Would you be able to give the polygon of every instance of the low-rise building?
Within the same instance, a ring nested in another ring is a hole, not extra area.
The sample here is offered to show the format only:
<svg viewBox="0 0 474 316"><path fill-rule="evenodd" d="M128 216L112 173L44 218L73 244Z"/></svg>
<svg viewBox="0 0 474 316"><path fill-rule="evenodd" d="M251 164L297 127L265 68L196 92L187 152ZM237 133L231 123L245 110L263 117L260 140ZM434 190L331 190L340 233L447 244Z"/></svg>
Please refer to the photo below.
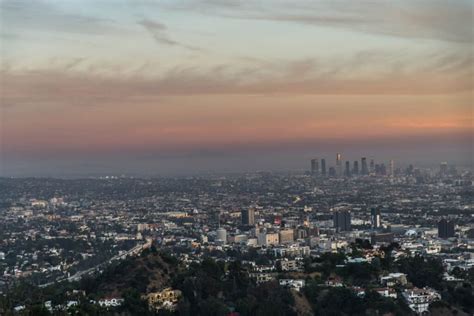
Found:
<svg viewBox="0 0 474 316"><path fill-rule="evenodd" d="M404 299L409 307L416 313L421 314L428 311L429 305L433 302L441 299L440 294L434 290L426 287L421 289L419 288L406 289L402 294Z"/></svg>
<svg viewBox="0 0 474 316"><path fill-rule="evenodd" d="M149 293L146 297L148 304L149 309L156 311L163 309L172 311L176 308L178 301L182 295L181 290L174 290L171 288L166 288L161 291L157 292Z"/></svg>
<svg viewBox="0 0 474 316"><path fill-rule="evenodd" d="M280 286L291 288L297 290L295 291L300 291L305 285L305 280L301 279L280 279L279 282Z"/></svg>

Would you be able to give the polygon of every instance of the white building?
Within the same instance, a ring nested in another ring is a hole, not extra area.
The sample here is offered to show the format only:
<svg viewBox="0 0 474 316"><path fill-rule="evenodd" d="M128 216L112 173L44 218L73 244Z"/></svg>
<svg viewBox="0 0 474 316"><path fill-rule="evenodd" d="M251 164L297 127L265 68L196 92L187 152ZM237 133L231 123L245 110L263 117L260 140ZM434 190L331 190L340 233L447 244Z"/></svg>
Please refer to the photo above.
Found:
<svg viewBox="0 0 474 316"><path fill-rule="evenodd" d="M98 304L102 307L117 307L121 305L124 301L124 299L118 298L106 298L98 300Z"/></svg>
<svg viewBox="0 0 474 316"><path fill-rule="evenodd" d="M305 280L303 279L280 279L279 282L280 286L291 288L297 290L295 291L300 291L305 285Z"/></svg>
<svg viewBox="0 0 474 316"><path fill-rule="evenodd" d="M227 231L223 228L218 228L216 232L216 240L225 244L227 241Z"/></svg>
<svg viewBox="0 0 474 316"><path fill-rule="evenodd" d="M429 305L433 302L441 299L440 294L434 290L426 287L422 289L416 288L410 289L406 289L402 294L409 307L416 313L421 314L428 311Z"/></svg>

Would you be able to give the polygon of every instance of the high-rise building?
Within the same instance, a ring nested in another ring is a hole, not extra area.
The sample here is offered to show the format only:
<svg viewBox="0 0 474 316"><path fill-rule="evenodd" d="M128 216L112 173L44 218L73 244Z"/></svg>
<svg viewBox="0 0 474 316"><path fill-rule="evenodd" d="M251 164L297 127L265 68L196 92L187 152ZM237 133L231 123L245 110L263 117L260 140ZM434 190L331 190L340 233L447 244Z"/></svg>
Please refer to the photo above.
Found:
<svg viewBox="0 0 474 316"><path fill-rule="evenodd" d="M350 211L335 211L333 214L333 221L334 227L338 232L343 231L350 231L351 229L351 215Z"/></svg>
<svg viewBox="0 0 474 316"><path fill-rule="evenodd" d="M279 243L279 233L275 232L272 233L264 231L262 232L261 232L257 235L258 245L263 245L267 246L272 245L278 245Z"/></svg>
<svg viewBox="0 0 474 316"><path fill-rule="evenodd" d="M334 167L330 167L328 173L329 177L336 177L337 173L336 174L336 169Z"/></svg>
<svg viewBox="0 0 474 316"><path fill-rule="evenodd" d="M359 173L359 166L358 161L354 161L353 164L353 168L352 172L354 175L358 175Z"/></svg>
<svg viewBox="0 0 474 316"><path fill-rule="evenodd" d="M380 167L380 171L381 175L387 175L387 169L385 164L383 162Z"/></svg>
<svg viewBox="0 0 474 316"><path fill-rule="evenodd" d="M443 175L447 175L448 173L448 163L446 162L441 162L440 167L440 174Z"/></svg>
<svg viewBox="0 0 474 316"><path fill-rule="evenodd" d="M326 176L327 172L326 171L326 162L324 158L322 159L321 160L321 174L324 176Z"/></svg>
<svg viewBox="0 0 474 316"><path fill-rule="evenodd" d="M311 174L315 175L319 174L320 169L319 166L319 159L315 158L311 160Z"/></svg>
<svg viewBox="0 0 474 316"><path fill-rule="evenodd" d="M224 244L227 242L227 231L223 228L221 227L217 229L216 234L216 240Z"/></svg>
<svg viewBox="0 0 474 316"><path fill-rule="evenodd" d="M378 175L381 173L381 166L379 164L375 164L374 168L374 172L377 176Z"/></svg>
<svg viewBox="0 0 474 316"><path fill-rule="evenodd" d="M294 242L294 230L292 229L284 229L279 231L279 240L280 244L290 243Z"/></svg>
<svg viewBox="0 0 474 316"><path fill-rule="evenodd" d="M337 153L336 156L336 174L338 177L342 176L342 155L339 153Z"/></svg>
<svg viewBox="0 0 474 316"><path fill-rule="evenodd" d="M438 223L438 237L443 239L450 238L455 236L455 226L453 222L445 219L441 219Z"/></svg>
<svg viewBox="0 0 474 316"><path fill-rule="evenodd" d="M395 165L394 160L390 160L390 176L393 177L394 177L395 173Z"/></svg>
<svg viewBox="0 0 474 316"><path fill-rule="evenodd" d="M362 157L361 160L361 174L364 175L368 175L369 171L368 172L367 159L366 157Z"/></svg>
<svg viewBox="0 0 474 316"><path fill-rule="evenodd" d="M372 174L375 172L375 164L374 159L372 159L370 160L369 173Z"/></svg>
<svg viewBox="0 0 474 316"><path fill-rule="evenodd" d="M377 229L381 227L381 213L379 209L375 208L371 208L371 226L373 229Z"/></svg>
<svg viewBox="0 0 474 316"><path fill-rule="evenodd" d="M255 224L255 210L253 209L245 209L241 211L241 217L242 225L250 226Z"/></svg>
<svg viewBox="0 0 474 316"><path fill-rule="evenodd" d="M347 161L345 163L345 176L349 177L351 176L350 163L351 162Z"/></svg>

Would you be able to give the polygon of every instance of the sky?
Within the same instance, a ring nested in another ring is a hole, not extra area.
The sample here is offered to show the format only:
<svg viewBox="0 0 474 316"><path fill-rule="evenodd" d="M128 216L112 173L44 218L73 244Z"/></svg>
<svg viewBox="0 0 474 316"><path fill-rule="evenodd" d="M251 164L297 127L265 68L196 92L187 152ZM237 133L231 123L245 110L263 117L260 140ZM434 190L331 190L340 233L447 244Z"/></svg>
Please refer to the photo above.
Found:
<svg viewBox="0 0 474 316"><path fill-rule="evenodd" d="M0 0L0 176L79 176L109 174L165 175L266 170L305 170L311 157L325 157L332 164L337 151L351 161L367 155L381 162L393 159L399 164L438 164L443 161L462 166L472 166L474 82L474 0L321 1L271 0L240 1L196 0L192 1L96 0L31 1L19 0Z"/></svg>

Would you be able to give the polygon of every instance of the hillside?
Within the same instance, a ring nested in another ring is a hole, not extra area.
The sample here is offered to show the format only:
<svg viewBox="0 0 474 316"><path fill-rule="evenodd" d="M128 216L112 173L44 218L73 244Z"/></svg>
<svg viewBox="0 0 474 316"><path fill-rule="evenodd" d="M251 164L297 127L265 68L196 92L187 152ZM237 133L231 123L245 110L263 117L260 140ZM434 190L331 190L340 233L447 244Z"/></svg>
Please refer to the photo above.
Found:
<svg viewBox="0 0 474 316"><path fill-rule="evenodd" d="M133 289L143 294L159 290L171 284L171 278L177 271L177 265L173 263L175 259L159 253L155 250L146 250L138 257L132 257L106 269L102 274L93 279L85 279L82 283L82 288L89 294L94 294L99 297L108 296L121 297L127 289Z"/></svg>

